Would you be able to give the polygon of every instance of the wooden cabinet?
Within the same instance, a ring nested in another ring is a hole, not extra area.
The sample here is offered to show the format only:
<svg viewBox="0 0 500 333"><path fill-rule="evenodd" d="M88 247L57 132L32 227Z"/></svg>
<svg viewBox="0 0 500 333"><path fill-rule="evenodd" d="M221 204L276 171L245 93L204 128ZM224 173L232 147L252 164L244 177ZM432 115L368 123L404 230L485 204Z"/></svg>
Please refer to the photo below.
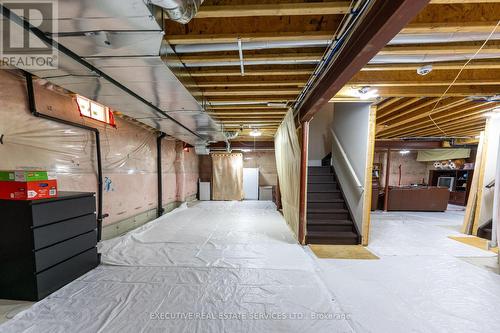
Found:
<svg viewBox="0 0 500 333"><path fill-rule="evenodd" d="M454 177L454 187L450 192L450 196L449 203L451 204L465 206L467 203L468 198L472 179L474 170L431 170L429 174L429 186L437 186L439 177Z"/></svg>
<svg viewBox="0 0 500 333"><path fill-rule="evenodd" d="M60 192L57 198L40 200L22 201L0 200L0 234L2 238L0 242L0 298L36 301L43 298L97 266L100 262L96 247L97 241L96 202L94 193Z"/></svg>
<svg viewBox="0 0 500 333"><path fill-rule="evenodd" d="M450 194L449 202L450 204L461 205L465 205L466 203L466 195L465 191L451 191Z"/></svg>

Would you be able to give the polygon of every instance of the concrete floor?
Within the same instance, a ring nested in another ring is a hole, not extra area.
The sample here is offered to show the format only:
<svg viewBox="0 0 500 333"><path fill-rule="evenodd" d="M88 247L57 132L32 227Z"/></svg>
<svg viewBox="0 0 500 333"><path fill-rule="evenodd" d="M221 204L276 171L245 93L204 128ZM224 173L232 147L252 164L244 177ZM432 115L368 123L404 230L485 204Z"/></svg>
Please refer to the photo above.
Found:
<svg viewBox="0 0 500 333"><path fill-rule="evenodd" d="M480 333L497 331L500 324L498 309L500 302L500 279L497 255L447 238L458 235L464 214L462 209L452 205L446 213L391 212L387 213L379 212L372 213L372 226L369 250L381 258L378 260L354 260L318 259L310 252L317 265L319 274L344 312L349 314L354 332L476 332Z"/></svg>

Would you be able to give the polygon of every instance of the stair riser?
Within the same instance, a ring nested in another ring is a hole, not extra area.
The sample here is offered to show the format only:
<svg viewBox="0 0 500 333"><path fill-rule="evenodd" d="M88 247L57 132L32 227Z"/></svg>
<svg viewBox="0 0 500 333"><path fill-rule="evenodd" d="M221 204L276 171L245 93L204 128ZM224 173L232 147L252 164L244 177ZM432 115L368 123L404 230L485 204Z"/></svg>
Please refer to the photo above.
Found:
<svg viewBox="0 0 500 333"><path fill-rule="evenodd" d="M307 230L312 232L316 231L333 232L356 232L354 231L352 226L344 225L316 225L312 225L308 224L307 226Z"/></svg>
<svg viewBox="0 0 500 333"><path fill-rule="evenodd" d="M338 238L328 237L330 238L322 237L307 237L306 243L311 244L320 244L341 245L358 245L357 238L353 237L354 238Z"/></svg>
<svg viewBox="0 0 500 333"><path fill-rule="evenodd" d="M330 183L332 184L325 183L327 184L308 184L308 186L307 188L309 192L326 192L334 190L338 190L338 187L336 183Z"/></svg>
<svg viewBox="0 0 500 333"><path fill-rule="evenodd" d="M334 179L333 175L327 174L329 175L308 175L308 183L324 183L333 182L334 180Z"/></svg>
<svg viewBox="0 0 500 333"><path fill-rule="evenodd" d="M344 209L346 209L347 208L344 202L310 202L306 205L308 209L321 208Z"/></svg>
<svg viewBox="0 0 500 333"><path fill-rule="evenodd" d="M348 213L307 213L307 218L311 220L315 219L328 220L349 220L350 218Z"/></svg>
<svg viewBox="0 0 500 333"><path fill-rule="evenodd" d="M311 175L320 175L331 174L331 170L330 167L310 167L308 170L308 174Z"/></svg>
<svg viewBox="0 0 500 333"><path fill-rule="evenodd" d="M339 192L333 192L329 193L308 193L308 201L326 201L334 199L341 199L341 193Z"/></svg>

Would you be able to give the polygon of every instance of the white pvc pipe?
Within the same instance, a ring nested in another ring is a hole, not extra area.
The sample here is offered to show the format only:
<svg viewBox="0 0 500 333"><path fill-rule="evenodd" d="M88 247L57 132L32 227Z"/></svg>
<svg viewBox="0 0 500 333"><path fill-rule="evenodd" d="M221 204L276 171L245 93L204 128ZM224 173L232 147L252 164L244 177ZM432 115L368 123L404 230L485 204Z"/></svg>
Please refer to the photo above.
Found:
<svg viewBox="0 0 500 333"><path fill-rule="evenodd" d="M238 49L240 64L241 75L243 76L245 75L244 66L243 52L242 47L242 43L241 38L238 38Z"/></svg>
<svg viewBox="0 0 500 333"><path fill-rule="evenodd" d="M257 50L279 48L288 48L311 47L325 47L330 44L330 40L298 40L296 41L278 41L256 42L244 42L241 46L242 50ZM208 52L237 51L239 50L239 46L234 43L211 43L207 44L196 44L178 45L174 46L175 52L179 54L186 53Z"/></svg>

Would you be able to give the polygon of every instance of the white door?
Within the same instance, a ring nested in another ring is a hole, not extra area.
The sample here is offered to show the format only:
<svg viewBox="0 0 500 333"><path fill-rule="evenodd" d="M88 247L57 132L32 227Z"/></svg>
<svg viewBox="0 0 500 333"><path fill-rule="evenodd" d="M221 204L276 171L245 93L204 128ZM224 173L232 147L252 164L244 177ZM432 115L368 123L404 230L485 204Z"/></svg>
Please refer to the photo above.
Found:
<svg viewBox="0 0 500 333"><path fill-rule="evenodd" d="M243 168L243 182L244 200L258 200L259 190L259 168Z"/></svg>

